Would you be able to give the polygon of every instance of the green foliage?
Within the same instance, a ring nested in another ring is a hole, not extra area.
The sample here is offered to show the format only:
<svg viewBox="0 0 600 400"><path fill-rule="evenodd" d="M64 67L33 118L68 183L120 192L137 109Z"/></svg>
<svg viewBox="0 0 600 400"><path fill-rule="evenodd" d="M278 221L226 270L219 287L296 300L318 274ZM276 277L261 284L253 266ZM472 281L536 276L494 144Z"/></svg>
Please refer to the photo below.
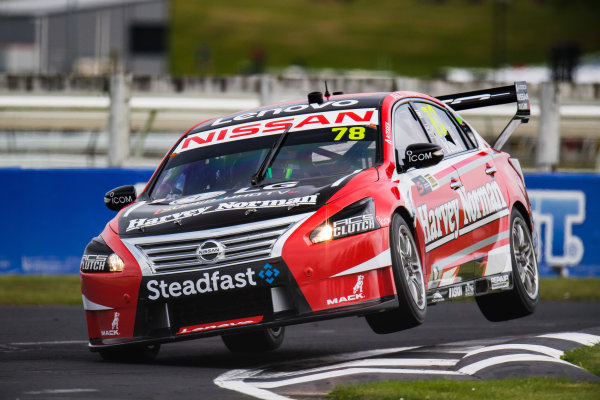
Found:
<svg viewBox="0 0 600 400"><path fill-rule="evenodd" d="M551 47L558 43L577 42L585 54L600 50L600 28L596 18L600 13L600 1L527 0L519 1L465 0L380 0L376 2L365 0L331 0L327 1L305 0L286 1L272 0L229 0L225 2L203 2L173 0L170 7L172 19L170 57L172 74L224 74L260 72L266 69L274 70L292 65L316 68L384 70L406 75L428 77L436 74L444 66L489 67L493 65L495 42L504 37L506 53L504 61L511 65L548 62ZM506 4L505 24L500 17L502 4ZM496 24L506 29L495 29Z"/></svg>

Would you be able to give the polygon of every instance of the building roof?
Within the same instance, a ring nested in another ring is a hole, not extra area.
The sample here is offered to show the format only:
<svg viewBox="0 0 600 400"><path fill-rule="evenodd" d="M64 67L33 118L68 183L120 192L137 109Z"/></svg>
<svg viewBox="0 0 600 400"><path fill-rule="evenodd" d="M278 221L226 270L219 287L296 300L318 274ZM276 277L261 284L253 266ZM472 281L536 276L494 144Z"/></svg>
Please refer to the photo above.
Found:
<svg viewBox="0 0 600 400"><path fill-rule="evenodd" d="M166 0L8 0L4 1L0 1L0 17L36 17L55 14L61 14L82 11L89 11L94 9L111 8L116 8L146 3L161 2Z"/></svg>

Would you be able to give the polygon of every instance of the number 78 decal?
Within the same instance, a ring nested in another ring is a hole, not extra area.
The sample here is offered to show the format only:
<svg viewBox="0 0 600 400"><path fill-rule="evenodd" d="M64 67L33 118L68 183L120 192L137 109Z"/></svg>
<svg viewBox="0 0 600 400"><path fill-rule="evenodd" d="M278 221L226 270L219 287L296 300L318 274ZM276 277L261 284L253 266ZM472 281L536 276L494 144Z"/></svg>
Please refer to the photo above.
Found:
<svg viewBox="0 0 600 400"><path fill-rule="evenodd" d="M343 139L344 135L348 132L347 138L350 140L363 140L365 137L365 127L359 126L353 127L338 127L332 128L332 132L339 132L334 139L334 141L339 141Z"/></svg>

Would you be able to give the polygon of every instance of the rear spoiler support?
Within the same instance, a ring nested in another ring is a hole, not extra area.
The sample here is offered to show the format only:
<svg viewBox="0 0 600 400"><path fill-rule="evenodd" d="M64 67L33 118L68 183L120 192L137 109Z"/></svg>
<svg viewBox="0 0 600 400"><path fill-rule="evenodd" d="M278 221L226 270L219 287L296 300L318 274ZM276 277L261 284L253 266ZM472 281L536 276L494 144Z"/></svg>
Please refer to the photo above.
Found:
<svg viewBox="0 0 600 400"><path fill-rule="evenodd" d="M491 146L495 149L500 150L512 134L521 123L528 123L530 116L530 106L526 82L520 81L513 85L482 90L454 94L436 97L441 101L456 111L517 102L517 109L516 113Z"/></svg>

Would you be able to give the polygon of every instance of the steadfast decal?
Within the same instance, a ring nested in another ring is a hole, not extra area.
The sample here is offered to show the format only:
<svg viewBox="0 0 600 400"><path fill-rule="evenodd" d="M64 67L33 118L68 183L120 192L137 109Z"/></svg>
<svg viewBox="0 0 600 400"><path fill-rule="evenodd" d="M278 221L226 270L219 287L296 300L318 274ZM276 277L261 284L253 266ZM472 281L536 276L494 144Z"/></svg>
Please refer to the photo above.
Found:
<svg viewBox="0 0 600 400"><path fill-rule="evenodd" d="M126 232L130 231L177 221L195 216L209 213L233 210L253 208L266 208L289 207L294 207L304 205L315 205L317 202L318 194L288 199L284 199L252 201L246 201L238 202L234 201L221 203L216 206L206 206L167 215L155 218L142 218L130 220Z"/></svg>
<svg viewBox="0 0 600 400"><path fill-rule="evenodd" d="M289 126L291 132L332 127L355 125L378 125L378 111L374 108L365 108L363 109L355 109L323 112L319 113L296 115L278 119L261 120L256 122L229 126L196 133L185 138L178 146L174 153L179 153L185 151L218 143L283 133ZM230 120L222 123L230 123ZM216 120L213 125L217 124Z"/></svg>
<svg viewBox="0 0 600 400"><path fill-rule="evenodd" d="M163 280L152 279L147 282L146 287L148 293L148 299L153 300L191 296L206 293L223 291L250 286L256 286L257 284L255 277L256 273L250 267L245 272L241 272L231 275L225 273L221 274L218 270L212 273L206 272L199 278L195 280L190 280L166 282Z"/></svg>
<svg viewBox="0 0 600 400"><path fill-rule="evenodd" d="M417 208L426 243L426 251L428 252L481 226L508 215L507 204L497 182L493 181L480 186L470 191L461 188L457 191L458 197L431 209L425 203ZM462 220L460 216L460 208L464 210Z"/></svg>

